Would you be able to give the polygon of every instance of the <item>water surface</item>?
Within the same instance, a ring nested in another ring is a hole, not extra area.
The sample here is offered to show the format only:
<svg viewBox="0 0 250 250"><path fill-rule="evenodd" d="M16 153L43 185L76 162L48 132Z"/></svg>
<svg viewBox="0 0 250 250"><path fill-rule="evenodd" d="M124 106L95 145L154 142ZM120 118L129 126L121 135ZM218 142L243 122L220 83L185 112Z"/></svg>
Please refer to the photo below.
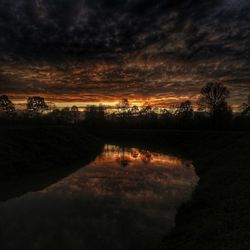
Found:
<svg viewBox="0 0 250 250"><path fill-rule="evenodd" d="M106 145L102 153L94 161L67 177L41 191L27 194L0 204L0 249L48 250L46 249L89 250L107 249L112 250L155 249L170 228L174 226L175 215L180 204L189 199L198 180L191 162L165 154L161 154L135 148L127 148L111 145Z"/></svg>

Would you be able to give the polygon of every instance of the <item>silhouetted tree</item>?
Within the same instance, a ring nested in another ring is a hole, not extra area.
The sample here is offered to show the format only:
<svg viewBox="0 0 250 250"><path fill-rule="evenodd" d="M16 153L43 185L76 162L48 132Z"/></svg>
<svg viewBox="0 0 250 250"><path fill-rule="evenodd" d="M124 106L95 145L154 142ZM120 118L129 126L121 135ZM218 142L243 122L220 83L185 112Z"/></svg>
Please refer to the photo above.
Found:
<svg viewBox="0 0 250 250"><path fill-rule="evenodd" d="M226 103L228 102L222 102L216 109L213 114L213 117L215 125L222 127L229 126L232 119L232 111L231 107Z"/></svg>
<svg viewBox="0 0 250 250"><path fill-rule="evenodd" d="M60 110L56 108L52 110L52 112L48 114L49 119L54 122L61 122L62 120L62 115Z"/></svg>
<svg viewBox="0 0 250 250"><path fill-rule="evenodd" d="M48 106L45 101L43 97L35 96L33 97L29 97L27 101L27 109L33 111L37 112L41 112L47 110L48 108Z"/></svg>
<svg viewBox="0 0 250 250"><path fill-rule="evenodd" d="M144 116L148 116L151 112L152 111L152 107L150 103L149 102L145 102L142 106L140 113L140 114Z"/></svg>
<svg viewBox="0 0 250 250"><path fill-rule="evenodd" d="M175 112L175 115L179 118L183 120L189 120L193 118L193 110L192 106L191 101L187 100L187 101L182 102L177 108Z"/></svg>
<svg viewBox="0 0 250 250"><path fill-rule="evenodd" d="M71 107L71 111L74 112L79 112L79 111L78 107L74 105L74 106Z"/></svg>
<svg viewBox="0 0 250 250"><path fill-rule="evenodd" d="M105 121L105 109L104 107L100 105L101 106L97 106L91 105L93 106L88 106L85 111L85 124L87 124L89 126L103 126L103 125Z"/></svg>
<svg viewBox="0 0 250 250"><path fill-rule="evenodd" d="M173 128L174 126L175 118L173 114L173 113L166 109L161 109L160 112L160 119L159 117L160 126L164 128Z"/></svg>
<svg viewBox="0 0 250 250"><path fill-rule="evenodd" d="M123 120L127 119L130 115L129 109L130 105L128 99L125 98L123 99L117 104L117 108L119 113L119 115Z"/></svg>
<svg viewBox="0 0 250 250"><path fill-rule="evenodd" d="M77 123L79 121L80 117L80 113L78 107L74 105L74 106L71 107L71 122L73 123Z"/></svg>
<svg viewBox="0 0 250 250"><path fill-rule="evenodd" d="M229 96L230 92L229 91L224 85L220 83L215 82L213 83L208 83L202 88L200 92L201 96L199 100L199 105L201 110L207 110L212 114L220 107L222 103L226 102L226 100Z"/></svg>
<svg viewBox="0 0 250 250"><path fill-rule="evenodd" d="M199 106L200 110L204 110L209 112L211 116L214 127L215 126L222 124L224 124L232 118L232 112L225 99L229 98L230 91L221 83L214 82L206 84L200 91L201 96L199 100Z"/></svg>
<svg viewBox="0 0 250 250"><path fill-rule="evenodd" d="M8 97L7 95L4 95L0 96L0 111L7 112L11 112L15 111L15 107L14 105Z"/></svg>
<svg viewBox="0 0 250 250"><path fill-rule="evenodd" d="M144 164L147 164L151 162L152 158L153 158L151 153L149 152L151 151L145 150L141 150L140 153L140 157Z"/></svg>
<svg viewBox="0 0 250 250"><path fill-rule="evenodd" d="M67 123L71 123L71 112L69 107L64 107L60 112L60 120L61 120Z"/></svg>
<svg viewBox="0 0 250 250"><path fill-rule="evenodd" d="M242 110L242 111L241 115L244 116L250 116L250 96L249 94L247 102L242 104L241 108Z"/></svg>
<svg viewBox="0 0 250 250"><path fill-rule="evenodd" d="M234 122L234 128L239 129L249 129L250 127L250 96L249 94L247 102L243 103L240 107L240 109L241 113L235 117Z"/></svg>
<svg viewBox="0 0 250 250"><path fill-rule="evenodd" d="M122 99L118 105L118 110L119 108L122 112L126 112L129 108L130 105L128 99L124 98L125 99Z"/></svg>
<svg viewBox="0 0 250 250"><path fill-rule="evenodd" d="M134 105L131 109L132 110L130 110L132 115L134 116L138 115L139 111L139 110L138 106Z"/></svg>

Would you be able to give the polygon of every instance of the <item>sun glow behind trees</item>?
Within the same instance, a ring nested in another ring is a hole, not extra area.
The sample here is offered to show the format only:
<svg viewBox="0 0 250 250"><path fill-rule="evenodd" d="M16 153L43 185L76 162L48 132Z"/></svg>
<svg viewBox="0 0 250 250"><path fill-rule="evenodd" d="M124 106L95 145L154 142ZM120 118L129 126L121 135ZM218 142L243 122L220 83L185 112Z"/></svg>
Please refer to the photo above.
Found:
<svg viewBox="0 0 250 250"><path fill-rule="evenodd" d="M233 123L237 122L241 126L247 128L250 122L249 107L249 100L241 105L241 113L233 118L233 113L231 108L227 101L230 95L229 90L222 83L213 82L207 84L201 89L198 102L195 103L189 100L183 101L169 109L160 108L153 106L150 102L146 101L140 106L130 103L128 99L124 98L114 106L96 105L89 105L81 109L74 104L71 108L65 107L59 110L56 106L48 105L43 97L36 96L27 98L26 110L14 112L15 107L8 97L4 95L0 97L0 105L2 113L11 114L15 115L10 117L13 122L17 117L17 112L23 112L22 119L33 118L41 120L41 116L46 115L43 122L80 124L82 120L85 126L90 127L101 127L105 126L112 127L122 127L126 126L133 127L149 127L190 128L194 127L199 128L204 127L222 128L231 127Z"/></svg>

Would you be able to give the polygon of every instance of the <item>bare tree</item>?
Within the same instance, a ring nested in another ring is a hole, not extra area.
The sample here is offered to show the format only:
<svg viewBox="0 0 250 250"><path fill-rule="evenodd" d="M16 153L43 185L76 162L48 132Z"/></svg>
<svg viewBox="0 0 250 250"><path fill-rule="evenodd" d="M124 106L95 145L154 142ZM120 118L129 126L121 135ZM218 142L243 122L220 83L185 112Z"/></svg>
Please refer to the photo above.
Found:
<svg viewBox="0 0 250 250"><path fill-rule="evenodd" d="M231 108L226 101L230 94L229 90L221 83L213 82L215 83L209 83L201 89L200 95L201 94L199 101L200 110L205 110L209 111L211 117L212 125L215 127L222 127L229 126L232 119L232 110Z"/></svg>
<svg viewBox="0 0 250 250"><path fill-rule="evenodd" d="M229 90L221 83L215 82L211 82L213 83L208 83L202 88L200 92L201 96L199 100L199 106L201 110L207 110L211 113L212 117L217 111L226 106L226 99L229 98L229 94L230 94Z"/></svg>
<svg viewBox="0 0 250 250"><path fill-rule="evenodd" d="M6 112L10 112L15 111L15 107L14 105L8 97L7 95L4 95L0 96L0 111Z"/></svg>

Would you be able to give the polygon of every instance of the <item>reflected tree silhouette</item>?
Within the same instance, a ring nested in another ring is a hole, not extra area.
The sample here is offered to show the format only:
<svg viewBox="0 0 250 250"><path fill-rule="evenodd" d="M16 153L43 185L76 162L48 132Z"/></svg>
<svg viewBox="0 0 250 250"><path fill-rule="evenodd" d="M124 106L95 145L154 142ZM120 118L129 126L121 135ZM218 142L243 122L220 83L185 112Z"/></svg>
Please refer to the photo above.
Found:
<svg viewBox="0 0 250 250"><path fill-rule="evenodd" d="M132 151L131 149L131 154L132 158L136 159L137 157L138 159L139 154L140 154L138 150L134 149Z"/></svg>
<svg viewBox="0 0 250 250"><path fill-rule="evenodd" d="M121 152L121 156L119 156L116 160L121 167L126 167L130 164L130 160L127 158L125 154L127 151L125 147L120 148L122 149Z"/></svg>
<svg viewBox="0 0 250 250"><path fill-rule="evenodd" d="M142 159L143 163L147 164L150 163L153 158L151 153L149 152L151 151L145 150L141 150L140 153L141 161Z"/></svg>

